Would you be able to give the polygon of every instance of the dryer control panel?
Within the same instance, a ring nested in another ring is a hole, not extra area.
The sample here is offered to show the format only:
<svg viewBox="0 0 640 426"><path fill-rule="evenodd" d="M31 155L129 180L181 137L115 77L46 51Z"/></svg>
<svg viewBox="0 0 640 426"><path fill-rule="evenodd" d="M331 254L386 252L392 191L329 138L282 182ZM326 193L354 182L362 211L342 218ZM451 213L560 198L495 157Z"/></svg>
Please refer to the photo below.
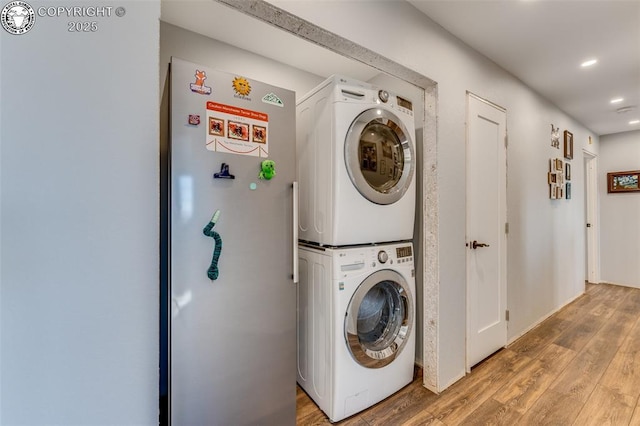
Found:
<svg viewBox="0 0 640 426"><path fill-rule="evenodd" d="M383 104L392 110L397 111L412 117L414 113L413 104L409 99L400 96L396 94L383 89L378 89L369 85L359 86L344 84L335 87L336 93L335 102L360 103L364 103Z"/></svg>

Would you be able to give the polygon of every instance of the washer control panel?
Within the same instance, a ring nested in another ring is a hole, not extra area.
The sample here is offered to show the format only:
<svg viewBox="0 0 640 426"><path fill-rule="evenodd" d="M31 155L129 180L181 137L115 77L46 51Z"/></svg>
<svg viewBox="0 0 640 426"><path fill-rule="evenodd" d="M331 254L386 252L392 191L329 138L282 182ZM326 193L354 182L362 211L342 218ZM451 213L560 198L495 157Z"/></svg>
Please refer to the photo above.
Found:
<svg viewBox="0 0 640 426"><path fill-rule="evenodd" d="M401 264L409 262L413 262L413 254L412 245L411 244L407 245L400 245L395 248L396 254L397 262Z"/></svg>
<svg viewBox="0 0 640 426"><path fill-rule="evenodd" d="M368 271L379 269L391 268L395 266L406 266L413 267L414 256L412 243L398 243L394 244L375 246L368 246L340 249L335 250L337 255L333 257L335 266L334 270L335 278L343 278Z"/></svg>

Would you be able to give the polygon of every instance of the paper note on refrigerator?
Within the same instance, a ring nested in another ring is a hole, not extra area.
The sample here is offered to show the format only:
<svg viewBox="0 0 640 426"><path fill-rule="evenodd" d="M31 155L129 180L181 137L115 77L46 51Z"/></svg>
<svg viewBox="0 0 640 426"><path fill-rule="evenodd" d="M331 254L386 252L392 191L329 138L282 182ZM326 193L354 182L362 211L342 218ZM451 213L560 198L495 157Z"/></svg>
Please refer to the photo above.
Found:
<svg viewBox="0 0 640 426"><path fill-rule="evenodd" d="M231 105L208 101L206 105L207 113L207 125L206 146L208 150L233 154L263 157L268 157L268 114Z"/></svg>

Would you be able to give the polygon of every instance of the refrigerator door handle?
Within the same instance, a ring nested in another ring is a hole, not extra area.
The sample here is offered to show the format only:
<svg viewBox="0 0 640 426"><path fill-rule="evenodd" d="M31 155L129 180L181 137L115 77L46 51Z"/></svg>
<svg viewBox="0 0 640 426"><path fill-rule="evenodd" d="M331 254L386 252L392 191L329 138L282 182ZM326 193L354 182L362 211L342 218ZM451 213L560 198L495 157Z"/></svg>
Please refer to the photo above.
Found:
<svg viewBox="0 0 640 426"><path fill-rule="evenodd" d="M294 181L292 186L293 188L293 283L297 285L299 281L298 270L298 233L299 225L298 221L299 201L299 186L297 181Z"/></svg>

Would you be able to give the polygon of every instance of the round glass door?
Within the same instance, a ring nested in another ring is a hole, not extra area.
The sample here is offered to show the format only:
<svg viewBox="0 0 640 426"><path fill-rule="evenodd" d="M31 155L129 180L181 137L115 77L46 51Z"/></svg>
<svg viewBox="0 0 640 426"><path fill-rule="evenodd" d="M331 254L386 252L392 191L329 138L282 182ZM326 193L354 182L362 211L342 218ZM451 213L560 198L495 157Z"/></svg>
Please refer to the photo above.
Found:
<svg viewBox="0 0 640 426"><path fill-rule="evenodd" d="M379 204L391 204L401 199L411 183L414 171L414 151L412 139L402 122L391 112L383 109L371 109L363 112L354 120L347 134L345 145L345 157L346 165L351 181L360 193L370 201Z"/></svg>
<svg viewBox="0 0 640 426"><path fill-rule="evenodd" d="M381 368L391 363L401 352L405 346L412 331L413 317L413 298L410 290L406 282L401 275L394 271L388 270L382 270L370 275L358 288L354 294L348 306L345 324L345 336L348 348L356 361L363 366L370 368Z"/></svg>

